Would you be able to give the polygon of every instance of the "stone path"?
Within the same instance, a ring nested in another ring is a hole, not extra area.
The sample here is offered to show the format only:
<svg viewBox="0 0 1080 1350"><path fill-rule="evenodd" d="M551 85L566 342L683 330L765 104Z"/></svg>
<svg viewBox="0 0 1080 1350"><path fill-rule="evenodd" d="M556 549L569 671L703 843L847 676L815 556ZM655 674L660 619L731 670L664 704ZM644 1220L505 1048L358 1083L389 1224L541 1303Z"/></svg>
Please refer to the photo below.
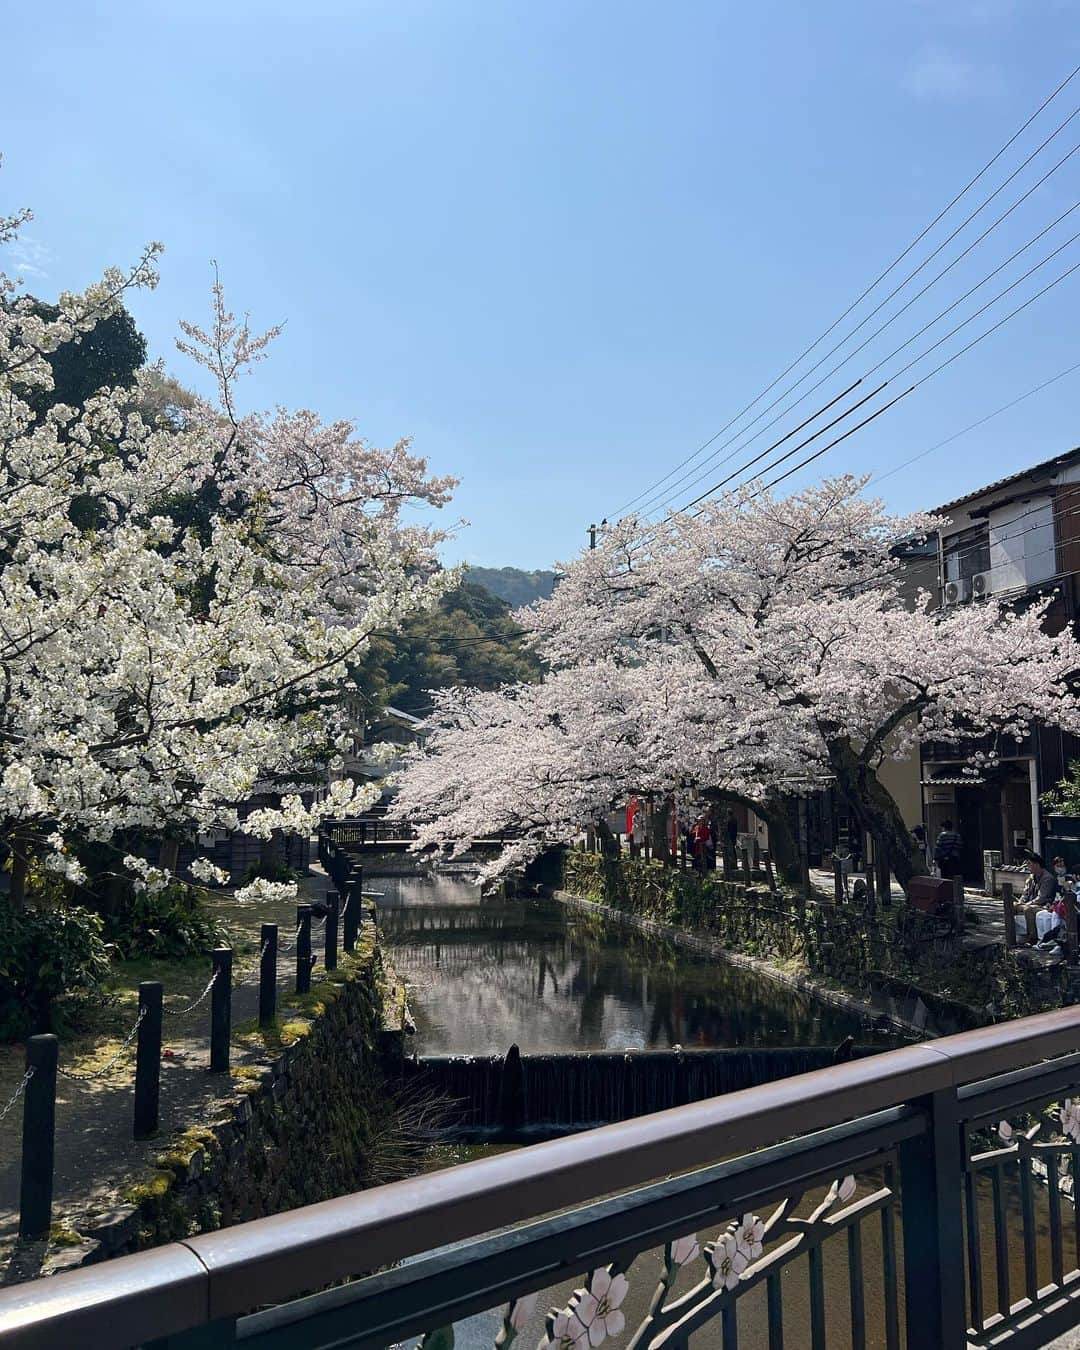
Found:
<svg viewBox="0 0 1080 1350"><path fill-rule="evenodd" d="M117 1204L117 1191L151 1166L174 1132L218 1118L221 1106L236 1095L232 1075L208 1073L210 1001L206 999L186 1017L164 1017L159 1135L151 1141L133 1140L134 1044L105 1077L88 1083L58 1077L54 1198L54 1222L62 1222L74 1211L81 1216ZM0 1283L27 1277L26 1262L41 1264L44 1243L16 1254L21 1148L22 1112L20 1101L0 1125ZM234 971L232 1023L234 1029L258 1017L257 955L253 951ZM257 947L260 924L277 921L281 946L291 945L295 928L295 901L284 905L263 905L244 911L244 926L250 918L252 938ZM300 884L300 900L323 899L331 883L318 866ZM296 959L291 951L278 957L278 997L293 991ZM321 967L323 925L313 922L312 951L320 957L313 978L317 981ZM258 1057L238 1044L234 1036L230 1058L234 1068ZM192 1002L190 995L171 995L165 986L165 1008L182 1009ZM13 1047L7 1056L21 1069L22 1047ZM60 1064L65 1064L64 1043L60 1045ZM50 1253L49 1269L59 1264Z"/></svg>

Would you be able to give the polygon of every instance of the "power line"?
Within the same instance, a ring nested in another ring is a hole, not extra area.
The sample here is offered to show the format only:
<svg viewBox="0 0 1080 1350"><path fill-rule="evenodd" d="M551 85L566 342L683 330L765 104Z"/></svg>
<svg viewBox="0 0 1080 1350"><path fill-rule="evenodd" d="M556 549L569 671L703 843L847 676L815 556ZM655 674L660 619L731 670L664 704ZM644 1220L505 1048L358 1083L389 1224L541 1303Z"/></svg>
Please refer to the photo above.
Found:
<svg viewBox="0 0 1080 1350"><path fill-rule="evenodd" d="M733 449L719 463L727 462L809 397L897 320L935 284L992 232L996 227L1053 174L1057 172L1080 148L1078 141L1068 152L970 244L928 282L898 310L880 325L854 349L836 363L797 399L757 432L749 436ZM889 359L952 310L1013 261L1080 206L1078 201L1040 231L960 297L954 301L903 343L863 375L867 378ZM830 356L836 352L905 285L937 253L991 200L987 198L977 210L933 253L854 328L798 380L780 398L792 392ZM673 500L675 494L671 494L649 510L661 510ZM696 474L691 486L706 476L707 470ZM684 475L677 481L682 482L690 475ZM779 399L762 412L768 412ZM1080 105L1069 117L1080 111ZM724 444L728 446L735 437Z"/></svg>
<svg viewBox="0 0 1080 1350"><path fill-rule="evenodd" d="M656 495L656 490L671 479L679 470L695 459L738 421L779 383L812 351L834 331L859 305L903 260L1016 142L1045 109L1080 72L1077 65L1016 131L887 267L877 275L852 303L763 390L721 428L659 480L611 514L618 516L644 498ZM1075 115L1075 110L995 192L999 192ZM921 266L925 265L935 254L931 254ZM993 197L985 199L979 210Z"/></svg>
<svg viewBox="0 0 1080 1350"><path fill-rule="evenodd" d="M1080 361L1013 399L990 413L881 474L874 475L868 482L868 487L890 477L983 425L1046 388L1080 369Z"/></svg>
<svg viewBox="0 0 1080 1350"><path fill-rule="evenodd" d="M939 373L1063 281L1080 267L1079 262L1074 264L975 338L918 379L908 390L890 402L890 407ZM1079 230L1020 277L1004 288L983 305L899 369L890 375L887 384L903 375L991 307L1080 236ZM763 490L767 490L815 460L835 445L848 438L849 432L806 458L778 478L767 484ZM746 465L704 491L681 509L686 510L702 501L744 470ZM794 452L789 452L773 463L770 468L787 459Z"/></svg>

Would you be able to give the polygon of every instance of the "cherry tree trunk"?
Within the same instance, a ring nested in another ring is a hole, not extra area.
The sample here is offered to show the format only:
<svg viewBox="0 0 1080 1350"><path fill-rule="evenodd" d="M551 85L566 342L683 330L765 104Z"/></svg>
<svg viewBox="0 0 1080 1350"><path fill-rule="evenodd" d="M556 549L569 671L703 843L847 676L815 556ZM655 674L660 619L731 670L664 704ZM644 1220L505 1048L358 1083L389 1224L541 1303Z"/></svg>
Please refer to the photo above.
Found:
<svg viewBox="0 0 1080 1350"><path fill-rule="evenodd" d="M28 863L24 844L17 840L12 848L9 901L13 909L19 912L25 908L26 898L26 886Z"/></svg>
<svg viewBox="0 0 1080 1350"><path fill-rule="evenodd" d="M671 807L669 802L662 800L655 804L650 813L650 823L653 857L662 862L669 862L671 858L670 837L670 815Z"/></svg>
<svg viewBox="0 0 1080 1350"><path fill-rule="evenodd" d="M883 841L887 846L893 873L905 890L911 878L926 871L925 861L921 850L915 846L911 833L893 797L881 783L874 769L863 761L846 738L836 738L828 741L830 765L835 777L835 786L863 830L876 841Z"/></svg>
<svg viewBox="0 0 1080 1350"><path fill-rule="evenodd" d="M769 850L773 864L782 880L789 885L799 885L801 881L801 870L797 841L791 829L786 805L782 797L773 795L761 800L748 798L736 793L720 791L717 795L720 801L736 802L748 808L768 824Z"/></svg>

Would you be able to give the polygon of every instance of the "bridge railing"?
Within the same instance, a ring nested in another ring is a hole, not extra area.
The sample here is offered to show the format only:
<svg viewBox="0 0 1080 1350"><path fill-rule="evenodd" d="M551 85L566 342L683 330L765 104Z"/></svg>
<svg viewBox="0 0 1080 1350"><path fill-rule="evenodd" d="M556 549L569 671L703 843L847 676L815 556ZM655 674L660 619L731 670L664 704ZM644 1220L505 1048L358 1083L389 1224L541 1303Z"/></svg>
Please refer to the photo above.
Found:
<svg viewBox="0 0 1080 1350"><path fill-rule="evenodd" d="M504 1347L518 1337L575 1350L604 1343L680 1347L715 1318L725 1350L738 1346L740 1330L774 1349L864 1347L1042 1346L1080 1320L1080 1228L1072 1184L1080 1172L1080 1116L1068 1100L1080 1081L1080 1008L1070 1008L878 1055L291 1211L68 1274L0 1291L0 1348L26 1350L69 1345L189 1350L242 1343L251 1350L384 1346L422 1338L427 1350L453 1346L452 1324L497 1309L468 1332L475 1345L478 1326Z"/></svg>

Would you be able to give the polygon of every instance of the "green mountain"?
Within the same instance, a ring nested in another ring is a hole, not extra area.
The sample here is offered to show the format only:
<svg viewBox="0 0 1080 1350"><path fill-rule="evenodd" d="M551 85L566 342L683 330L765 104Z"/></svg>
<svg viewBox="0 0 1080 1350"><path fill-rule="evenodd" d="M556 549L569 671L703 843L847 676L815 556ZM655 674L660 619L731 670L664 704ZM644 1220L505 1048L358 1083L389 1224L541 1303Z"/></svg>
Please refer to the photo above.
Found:
<svg viewBox="0 0 1080 1350"><path fill-rule="evenodd" d="M528 571L514 567L488 568L469 565L467 573L468 582L483 587L494 595L502 599L513 609L530 604L536 600L550 596L554 588L556 572L544 570Z"/></svg>

